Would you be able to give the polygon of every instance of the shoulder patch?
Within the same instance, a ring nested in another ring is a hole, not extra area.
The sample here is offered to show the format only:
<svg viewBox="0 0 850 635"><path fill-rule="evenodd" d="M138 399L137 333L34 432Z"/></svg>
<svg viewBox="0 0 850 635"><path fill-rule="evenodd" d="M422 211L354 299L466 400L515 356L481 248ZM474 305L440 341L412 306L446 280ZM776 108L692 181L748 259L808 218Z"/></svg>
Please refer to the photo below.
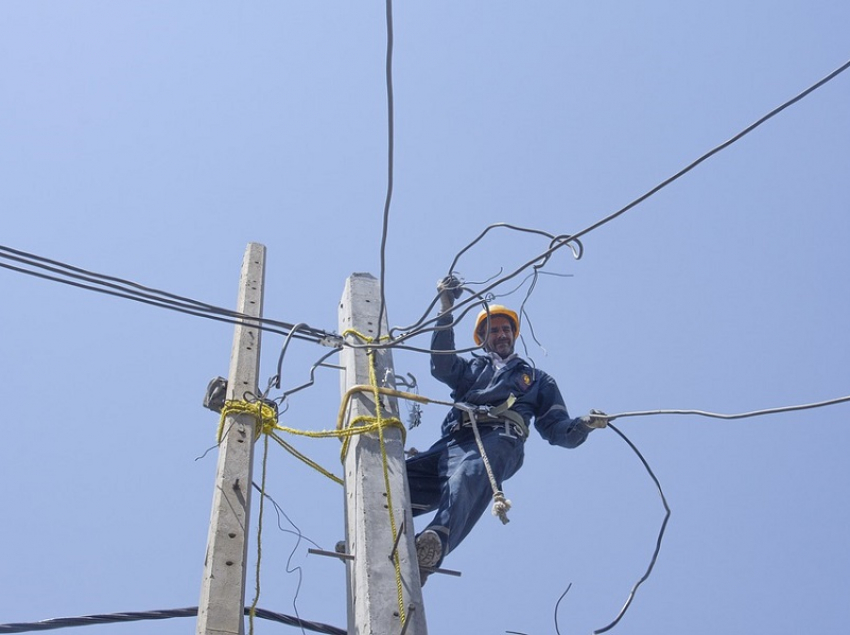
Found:
<svg viewBox="0 0 850 635"><path fill-rule="evenodd" d="M524 393L529 390L534 382L534 377L532 373L524 370L515 375L512 383L513 383L518 390Z"/></svg>

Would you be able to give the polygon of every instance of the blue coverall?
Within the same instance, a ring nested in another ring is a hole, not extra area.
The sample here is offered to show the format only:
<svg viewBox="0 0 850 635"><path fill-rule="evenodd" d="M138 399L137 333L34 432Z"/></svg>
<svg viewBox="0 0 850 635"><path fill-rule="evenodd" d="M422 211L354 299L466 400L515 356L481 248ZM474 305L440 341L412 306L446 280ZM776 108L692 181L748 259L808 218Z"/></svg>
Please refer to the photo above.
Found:
<svg viewBox="0 0 850 635"><path fill-rule="evenodd" d="M453 407L442 423L442 435L432 447L408 459L406 465L414 516L438 510L429 527L439 535L443 545L442 557L457 547L467 535L491 502L493 493L486 470L471 427L462 425L463 412ZM513 410L522 415L527 428L532 421L541 436L551 444L574 448L584 442L592 428L578 419L571 419L555 381L548 375L516 356L497 372L490 356L475 356L470 360L451 353L431 353L431 374L450 387L452 400L477 405L500 406L514 394ZM479 430L485 450L499 488L523 466L524 438L518 434L506 434L505 425L479 424ZM455 351L453 328L434 330L431 350ZM452 325L452 315L444 314L437 321L437 327Z"/></svg>

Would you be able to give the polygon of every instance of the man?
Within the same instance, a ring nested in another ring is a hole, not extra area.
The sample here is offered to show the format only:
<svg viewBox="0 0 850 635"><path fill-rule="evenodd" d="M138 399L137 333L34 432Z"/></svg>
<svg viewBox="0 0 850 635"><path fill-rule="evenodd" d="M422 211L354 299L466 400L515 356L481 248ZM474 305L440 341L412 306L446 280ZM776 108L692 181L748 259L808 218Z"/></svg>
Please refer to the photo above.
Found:
<svg viewBox="0 0 850 635"><path fill-rule="evenodd" d="M438 567L446 555L458 546L481 516L493 498L501 494L502 483L516 473L523 463L524 445L531 423L550 444L573 448L583 443L592 430L607 426L607 417L599 411L574 419L570 418L557 385L549 375L531 366L515 354L514 349L520 326L517 313L501 305L491 305L479 314L473 334L476 344L483 345L486 355L465 359L450 351L456 350L451 310L459 292L459 280L450 276L438 284L442 309L432 339L432 351L431 360L432 375L450 387L453 401L461 407L453 407L442 423L442 436L431 448L408 459L407 470L414 516L436 510L434 520L415 538L423 583L430 569ZM476 440L473 418L479 434Z"/></svg>

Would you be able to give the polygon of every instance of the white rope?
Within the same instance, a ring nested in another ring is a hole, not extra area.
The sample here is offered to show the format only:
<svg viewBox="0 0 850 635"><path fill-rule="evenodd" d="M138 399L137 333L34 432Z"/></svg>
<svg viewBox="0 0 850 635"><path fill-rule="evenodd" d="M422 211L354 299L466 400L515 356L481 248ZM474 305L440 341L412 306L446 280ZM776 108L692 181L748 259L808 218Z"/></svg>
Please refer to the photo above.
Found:
<svg viewBox="0 0 850 635"><path fill-rule="evenodd" d="M462 404L455 404L458 408L463 410L468 413L476 442L484 464L493 493L494 505L493 503L492 514L497 517L503 524L507 524L509 521L507 513L511 507L511 501L507 499L504 494L499 488L497 483L479 432L474 412L472 408L466 407Z"/></svg>

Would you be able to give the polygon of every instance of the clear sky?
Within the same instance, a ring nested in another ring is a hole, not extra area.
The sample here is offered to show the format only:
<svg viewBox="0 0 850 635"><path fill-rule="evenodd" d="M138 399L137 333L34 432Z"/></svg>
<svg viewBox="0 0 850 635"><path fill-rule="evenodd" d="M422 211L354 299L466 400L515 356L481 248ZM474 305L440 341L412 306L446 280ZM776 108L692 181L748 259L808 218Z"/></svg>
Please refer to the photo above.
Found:
<svg viewBox="0 0 850 635"><path fill-rule="evenodd" d="M242 254L252 240L268 246L266 316L334 332L345 278L354 272L380 273L380 242L387 181L386 32L384 2L4 1L0 5L0 244L227 307L235 305ZM426 308L456 254L492 223L505 222L558 234L578 232L620 208L850 59L850 4L839 0L678 2L433 1L394 6L395 181L386 246L386 294L391 325L411 324ZM582 260L558 251L541 279L527 302L526 355L557 379L572 414L682 408L730 413L816 402L849 395L850 76L848 71L618 219L586 235ZM214 478L216 416L200 406L208 379L227 373L233 327L4 271L0 275L4 311L0 341L4 441L0 443L4 552L0 576L0 623L190 606L198 603ZM655 569L614 634L844 633L850 620L849 404L825 408L735 421L668 415L616 421L645 456L663 487L673 512ZM431 577L424 591L430 633L552 633L557 599L572 584L557 614L561 633L589 633L610 623L649 562L665 510L638 458L613 432L602 430L573 451L530 438L523 470L504 487L513 505L507 527L488 515L445 564L463 577ZM267 507L262 560L261 607L345 627L344 566L312 554ZM306 538L329 550L344 534L342 489L273 446L268 460L268 491ZM474 283L514 269L547 249L547 240L502 229L494 231L459 260L457 272ZM293 395L281 423L307 429L332 428L340 400L337 371L319 369L315 386ZM299 386L326 348L295 341L285 359L283 385ZM449 391L429 377L427 355L398 351L396 370L417 376L422 394L445 400ZM193 619L92 628L118 635L192 632ZM423 449L436 439L443 407L427 406L408 443ZM295 441L298 448L340 474L337 441ZM261 377L273 375L283 337L264 337ZM260 621L257 634L296 630ZM518 307L528 286L499 300ZM471 335L468 321L458 327L459 342ZM522 276L495 291L511 294Z"/></svg>

